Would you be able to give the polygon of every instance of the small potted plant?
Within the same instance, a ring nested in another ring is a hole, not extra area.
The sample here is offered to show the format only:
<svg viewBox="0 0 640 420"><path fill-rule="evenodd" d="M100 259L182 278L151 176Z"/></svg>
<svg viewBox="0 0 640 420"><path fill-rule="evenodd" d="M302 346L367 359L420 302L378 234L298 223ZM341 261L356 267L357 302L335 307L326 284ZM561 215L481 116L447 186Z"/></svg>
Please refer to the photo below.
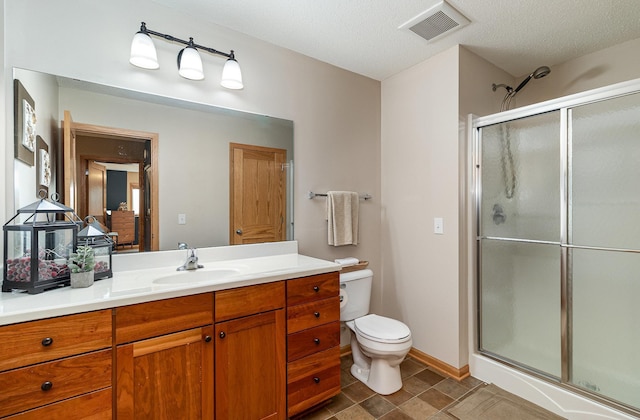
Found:
<svg viewBox="0 0 640 420"><path fill-rule="evenodd" d="M70 254L68 266L71 272L71 278L70 283L72 288L82 288L91 286L94 280L95 254L93 249L89 246L82 245L77 247L77 252Z"/></svg>

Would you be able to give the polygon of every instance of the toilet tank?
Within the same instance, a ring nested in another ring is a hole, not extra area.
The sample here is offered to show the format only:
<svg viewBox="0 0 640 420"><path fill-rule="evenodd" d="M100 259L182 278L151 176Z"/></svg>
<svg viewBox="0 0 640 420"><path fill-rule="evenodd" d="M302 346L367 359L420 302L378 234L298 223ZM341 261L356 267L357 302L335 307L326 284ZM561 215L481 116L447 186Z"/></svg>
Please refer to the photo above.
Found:
<svg viewBox="0 0 640 420"><path fill-rule="evenodd" d="M371 269L366 269L340 274L340 294L341 298L340 311L340 321L349 321L363 316L369 313L369 308L370 302L373 273Z"/></svg>

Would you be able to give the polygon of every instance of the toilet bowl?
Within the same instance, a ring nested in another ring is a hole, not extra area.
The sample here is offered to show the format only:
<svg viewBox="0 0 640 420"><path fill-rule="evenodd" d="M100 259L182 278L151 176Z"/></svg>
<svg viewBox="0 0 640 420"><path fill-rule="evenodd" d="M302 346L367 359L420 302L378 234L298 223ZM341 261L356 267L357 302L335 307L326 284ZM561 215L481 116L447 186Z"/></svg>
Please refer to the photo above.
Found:
<svg viewBox="0 0 640 420"><path fill-rule="evenodd" d="M345 321L351 332L351 347L354 364L350 368L352 375L379 394L388 395L398 391L402 386L400 364L405 358L412 346L411 332L405 324L397 320L373 314L368 314L371 284L373 274L371 270L363 270L349 273L341 274L341 321Z"/></svg>

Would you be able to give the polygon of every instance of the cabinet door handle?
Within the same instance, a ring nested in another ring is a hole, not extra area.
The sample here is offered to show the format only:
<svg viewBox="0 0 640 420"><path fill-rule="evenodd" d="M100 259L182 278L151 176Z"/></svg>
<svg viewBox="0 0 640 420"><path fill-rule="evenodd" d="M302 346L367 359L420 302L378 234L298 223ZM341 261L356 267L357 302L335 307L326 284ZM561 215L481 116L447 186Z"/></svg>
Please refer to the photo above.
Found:
<svg viewBox="0 0 640 420"><path fill-rule="evenodd" d="M44 381L46 382L42 383L41 388L42 391L47 391L51 390L53 386L52 382L48 381Z"/></svg>
<svg viewBox="0 0 640 420"><path fill-rule="evenodd" d="M313 379L316 384L320 383L320 378L318 377L314 377Z"/></svg>
<svg viewBox="0 0 640 420"><path fill-rule="evenodd" d="M204 341L208 343L211 342L212 338L211 336L207 335L204 337Z"/></svg>
<svg viewBox="0 0 640 420"><path fill-rule="evenodd" d="M318 338L314 338L314 340L313 340L316 345L319 345L320 343L320 339Z"/></svg>
<svg viewBox="0 0 640 420"><path fill-rule="evenodd" d="M320 313L318 312L314 312L314 316L317 318L321 317L320 316Z"/></svg>
<svg viewBox="0 0 640 420"><path fill-rule="evenodd" d="M219 334L219 337L222 339L224 339L226 336L225 332L223 331L222 330Z"/></svg>
<svg viewBox="0 0 640 420"><path fill-rule="evenodd" d="M317 292L315 293L319 292L320 289L319 286L314 286L313 288L314 292Z"/></svg>
<svg viewBox="0 0 640 420"><path fill-rule="evenodd" d="M53 342L53 338L49 337L45 337L47 338L42 339L41 344L45 347L50 346Z"/></svg>

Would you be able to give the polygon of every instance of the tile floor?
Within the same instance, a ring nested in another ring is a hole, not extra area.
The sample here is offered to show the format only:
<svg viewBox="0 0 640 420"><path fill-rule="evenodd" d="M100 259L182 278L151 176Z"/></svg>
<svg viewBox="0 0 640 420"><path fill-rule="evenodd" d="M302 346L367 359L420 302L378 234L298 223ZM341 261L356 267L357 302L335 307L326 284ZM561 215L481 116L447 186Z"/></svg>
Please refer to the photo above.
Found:
<svg viewBox="0 0 640 420"><path fill-rule="evenodd" d="M377 394L353 377L349 371L352 362L351 355L341 357L341 380L342 392L334 398L330 404L315 412L303 417L304 420L365 420L369 419L396 420L414 419L449 420L456 419L444 411L451 405L485 384L481 381L471 376L460 382L443 376L415 359L408 357L401 364L403 383L402 389L393 394L385 396Z"/></svg>

